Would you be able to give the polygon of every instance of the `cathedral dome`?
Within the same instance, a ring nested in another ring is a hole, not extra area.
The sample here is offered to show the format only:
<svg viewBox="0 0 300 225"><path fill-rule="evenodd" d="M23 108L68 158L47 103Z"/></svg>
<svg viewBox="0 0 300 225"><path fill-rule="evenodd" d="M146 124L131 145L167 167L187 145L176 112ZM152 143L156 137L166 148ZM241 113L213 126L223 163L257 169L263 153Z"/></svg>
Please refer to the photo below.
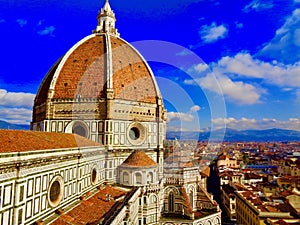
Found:
<svg viewBox="0 0 300 225"><path fill-rule="evenodd" d="M31 130L55 132L75 133L103 144L108 148L137 146L145 148L162 146L165 133L165 126L166 116L160 92L151 68L141 54L130 44L121 38L115 26L115 15L107 0L97 16L98 24L92 34L79 41L62 57L55 63L46 75L37 93L33 108L33 116L31 126Z"/></svg>
<svg viewBox="0 0 300 225"><path fill-rule="evenodd" d="M151 70L147 63L134 47L121 38L107 33L95 33L83 39L73 46L51 69L46 76L39 90L35 100L35 105L40 105L44 103L49 99L53 100L66 99L74 99L79 97L82 99L97 99L106 98L107 89L112 89L114 94L115 98L120 99L150 103L156 103L156 97L160 94Z"/></svg>
<svg viewBox="0 0 300 225"><path fill-rule="evenodd" d="M161 99L160 92L153 74L150 67L140 53L131 45L120 37L115 25L115 16L107 1L104 6L98 14L98 25L91 35L84 38L77 43L61 58L56 62L46 75L39 89L35 99L33 111L33 123L47 118L47 111L54 111L49 109L41 109L49 102L56 102L77 100L86 101L95 101L104 100L108 98L145 103L156 104L158 99Z"/></svg>

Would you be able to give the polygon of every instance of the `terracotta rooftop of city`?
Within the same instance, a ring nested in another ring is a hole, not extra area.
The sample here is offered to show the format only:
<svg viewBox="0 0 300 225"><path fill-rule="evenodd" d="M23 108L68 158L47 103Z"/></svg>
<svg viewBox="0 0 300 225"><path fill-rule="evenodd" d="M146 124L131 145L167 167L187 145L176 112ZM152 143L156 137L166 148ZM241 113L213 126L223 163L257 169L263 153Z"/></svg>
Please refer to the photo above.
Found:
<svg viewBox="0 0 300 225"><path fill-rule="evenodd" d="M135 150L122 164L122 165L129 166L142 167L155 166L158 164L150 158L146 153L140 150Z"/></svg>
<svg viewBox="0 0 300 225"><path fill-rule="evenodd" d="M0 130L0 153L15 152L22 152L38 150L58 149L69 148L85 147L90 146L101 146L100 144L87 139L75 134L58 133L42 132L27 131L13 130Z"/></svg>

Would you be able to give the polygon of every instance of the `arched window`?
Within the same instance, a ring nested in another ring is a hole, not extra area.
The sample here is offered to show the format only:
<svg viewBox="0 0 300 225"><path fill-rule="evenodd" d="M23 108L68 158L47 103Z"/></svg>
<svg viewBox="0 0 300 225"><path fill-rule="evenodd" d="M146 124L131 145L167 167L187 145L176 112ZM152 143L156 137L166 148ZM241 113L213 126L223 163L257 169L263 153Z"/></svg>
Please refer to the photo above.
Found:
<svg viewBox="0 0 300 225"><path fill-rule="evenodd" d="M136 173L135 176L135 183L138 184L142 184L142 175L140 173Z"/></svg>
<svg viewBox="0 0 300 225"><path fill-rule="evenodd" d="M214 224L219 225L221 224L220 220L217 216L217 218L215 218Z"/></svg>
<svg viewBox="0 0 300 225"><path fill-rule="evenodd" d="M192 208L194 207L193 200L194 202L193 196L194 198L193 194L193 190L190 190L189 196L190 204Z"/></svg>
<svg viewBox="0 0 300 225"><path fill-rule="evenodd" d="M153 183L153 173L151 172L149 172L147 176L147 183Z"/></svg>
<svg viewBox="0 0 300 225"><path fill-rule="evenodd" d="M94 185L96 185L98 180L98 178L97 180L98 174L96 169L95 167L92 171L91 176L91 183Z"/></svg>
<svg viewBox="0 0 300 225"><path fill-rule="evenodd" d="M208 219L205 223L205 225L212 225L212 222L209 220Z"/></svg>
<svg viewBox="0 0 300 225"><path fill-rule="evenodd" d="M170 212L174 212L174 193L172 192L170 192L168 198L168 211Z"/></svg>
<svg viewBox="0 0 300 225"><path fill-rule="evenodd" d="M124 172L123 175L123 183L128 184L129 182L129 174L126 172Z"/></svg>
<svg viewBox="0 0 300 225"><path fill-rule="evenodd" d="M150 204L157 203L157 199L156 195L151 195L149 199L150 200Z"/></svg>

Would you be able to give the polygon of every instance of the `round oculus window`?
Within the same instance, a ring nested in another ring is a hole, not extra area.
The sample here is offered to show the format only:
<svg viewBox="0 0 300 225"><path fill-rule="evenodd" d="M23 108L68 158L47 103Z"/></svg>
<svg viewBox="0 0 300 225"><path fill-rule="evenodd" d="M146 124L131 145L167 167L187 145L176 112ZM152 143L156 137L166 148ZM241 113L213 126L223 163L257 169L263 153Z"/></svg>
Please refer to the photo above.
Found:
<svg viewBox="0 0 300 225"><path fill-rule="evenodd" d="M140 132L138 128L136 127L132 127L129 131L129 135L132 140L137 140L140 136Z"/></svg>
<svg viewBox="0 0 300 225"><path fill-rule="evenodd" d="M97 182L97 171L95 167L92 171L91 176L91 182L94 186Z"/></svg>
<svg viewBox="0 0 300 225"><path fill-rule="evenodd" d="M87 133L84 127L80 125L75 125L77 126L73 127L73 133L77 134L83 137L86 137L87 136L86 132Z"/></svg>
<svg viewBox="0 0 300 225"><path fill-rule="evenodd" d="M128 128L127 132L128 136L128 138L129 142L133 145L141 145L145 141L146 135L146 128L140 123L132 123Z"/></svg>
<svg viewBox="0 0 300 225"><path fill-rule="evenodd" d="M51 207L56 207L60 202L63 196L63 178L59 176L56 176L50 183L50 185L48 191L48 200Z"/></svg>

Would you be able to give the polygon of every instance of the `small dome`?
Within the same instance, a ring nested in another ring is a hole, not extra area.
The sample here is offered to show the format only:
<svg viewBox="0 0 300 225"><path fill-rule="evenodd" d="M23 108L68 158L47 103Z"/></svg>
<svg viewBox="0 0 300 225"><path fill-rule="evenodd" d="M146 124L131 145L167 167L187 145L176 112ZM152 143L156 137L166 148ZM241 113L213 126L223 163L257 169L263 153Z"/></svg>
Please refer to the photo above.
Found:
<svg viewBox="0 0 300 225"><path fill-rule="evenodd" d="M139 150L135 150L122 164L121 166L139 167L144 167L157 166L157 163L152 160L145 152Z"/></svg>
<svg viewBox="0 0 300 225"><path fill-rule="evenodd" d="M140 150L135 150L119 167L119 183L126 186L143 186L151 184L157 184L159 180L158 179L158 164L154 161L144 152Z"/></svg>

